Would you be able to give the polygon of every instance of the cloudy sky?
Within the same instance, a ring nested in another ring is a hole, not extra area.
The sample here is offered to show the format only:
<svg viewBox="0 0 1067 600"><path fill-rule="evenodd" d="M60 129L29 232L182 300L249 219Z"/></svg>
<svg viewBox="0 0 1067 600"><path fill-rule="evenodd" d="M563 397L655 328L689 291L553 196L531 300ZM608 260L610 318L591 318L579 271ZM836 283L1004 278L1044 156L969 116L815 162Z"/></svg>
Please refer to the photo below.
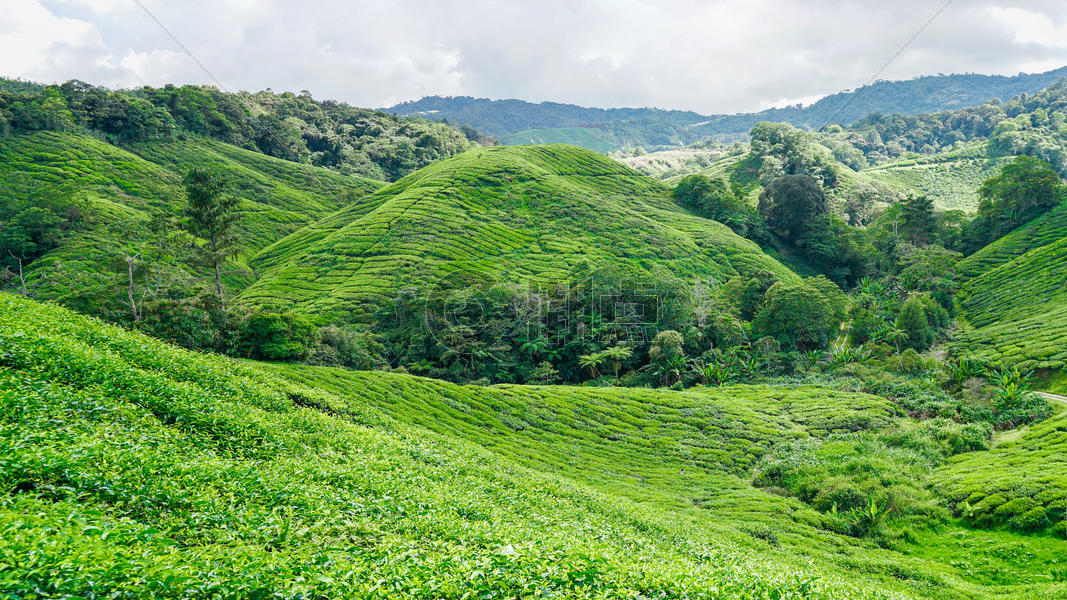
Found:
<svg viewBox="0 0 1067 600"><path fill-rule="evenodd" d="M113 87L183 83L219 83L227 89L311 91L316 97L342 100L361 106L381 107L431 94L560 101L599 106L654 106L714 113L747 111L800 102L863 84L944 4L944 0L911 0L836 2L819 0L321 0L139 0L97 0L0 0L0 75L47 82L76 78ZM880 75L885 79L901 79L923 74L971 72L1007 74L1041 71L1067 65L1067 1L954 0ZM205 66L206 74L154 20L153 16Z"/></svg>

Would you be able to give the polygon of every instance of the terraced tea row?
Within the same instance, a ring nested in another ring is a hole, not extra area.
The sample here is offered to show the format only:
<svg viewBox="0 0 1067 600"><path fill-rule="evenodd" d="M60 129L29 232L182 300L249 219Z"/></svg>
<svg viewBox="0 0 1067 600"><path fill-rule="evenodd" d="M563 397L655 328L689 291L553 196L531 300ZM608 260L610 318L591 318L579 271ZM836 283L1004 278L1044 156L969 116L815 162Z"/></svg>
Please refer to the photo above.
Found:
<svg viewBox="0 0 1067 600"><path fill-rule="evenodd" d="M766 269L790 279L789 270L723 225L688 214L670 200L666 186L592 152L567 146L481 148L427 167L376 193L368 202L345 209L272 245L251 262L264 276L241 295L244 300L256 306L291 306L303 311L349 315L354 320L364 319L404 286L413 284L423 291L462 287L472 280L553 282L561 279L583 261L607 264L644 274L662 266L678 277L724 277Z"/></svg>
<svg viewBox="0 0 1067 600"><path fill-rule="evenodd" d="M147 235L146 229L152 209L178 215L184 202L183 174L190 166L208 164L220 171L230 187L228 191L241 199L237 231L244 257L313 221L357 200L382 185L378 182L341 175L331 171L285 161L202 138L192 138L178 142L156 142L137 144L124 149L85 135L55 132L41 132L0 138L0 202L12 202L43 194L75 199L82 215L78 224L56 249L33 267L42 272L60 262L78 271L79 285L65 283L40 292L48 298L72 293L71 287L87 287L111 277L123 253L135 253L131 243Z"/></svg>
<svg viewBox="0 0 1067 600"><path fill-rule="evenodd" d="M1041 539L951 528L952 534L998 552L980 558L1011 577L992 585L971 570L971 556L912 556L818 528L820 515L795 500L758 491L739 476L773 440L825 435L832 430L874 427L896 418L894 405L871 396L807 388L796 390L761 387L689 392L576 388L461 387L408 376L246 363L184 351L58 308L0 294L0 585L17 595L226 596L433 598L479 595L597 597L695 597L709 593L728 598L1055 597L1064 586L1035 575L1055 568L1056 555Z"/></svg>

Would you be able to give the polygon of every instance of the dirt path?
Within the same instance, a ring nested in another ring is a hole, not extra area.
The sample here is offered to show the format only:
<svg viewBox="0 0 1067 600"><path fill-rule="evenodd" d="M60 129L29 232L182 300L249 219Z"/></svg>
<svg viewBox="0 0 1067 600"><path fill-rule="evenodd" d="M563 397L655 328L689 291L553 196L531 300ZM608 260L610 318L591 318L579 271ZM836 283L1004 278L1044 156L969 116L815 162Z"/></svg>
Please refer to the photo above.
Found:
<svg viewBox="0 0 1067 600"><path fill-rule="evenodd" d="M1054 402L1058 402L1062 404L1067 405L1067 397L1055 394L1044 392L1037 392L1043 396L1047 399Z"/></svg>

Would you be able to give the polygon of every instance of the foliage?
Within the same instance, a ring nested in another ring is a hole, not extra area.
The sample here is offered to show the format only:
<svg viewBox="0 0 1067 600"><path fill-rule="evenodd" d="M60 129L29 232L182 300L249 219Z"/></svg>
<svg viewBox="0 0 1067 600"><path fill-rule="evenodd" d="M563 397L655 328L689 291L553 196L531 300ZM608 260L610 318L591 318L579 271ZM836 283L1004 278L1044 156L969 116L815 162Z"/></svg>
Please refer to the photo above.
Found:
<svg viewBox="0 0 1067 600"><path fill-rule="evenodd" d="M778 282L767 290L765 303L753 320L752 329L759 335L768 335L776 339L786 348L794 348L802 351L826 348L837 331L844 314L844 302L826 293L830 286L818 284L819 278L794 282ZM841 292L837 290L837 295L843 297Z"/></svg>
<svg viewBox="0 0 1067 600"><path fill-rule="evenodd" d="M780 177L770 181L760 196L759 210L766 220L769 227L790 241L796 241L805 232L804 225L815 217L826 213L827 207L825 195L815 180L804 174L794 174Z"/></svg>
<svg viewBox="0 0 1067 600"><path fill-rule="evenodd" d="M1067 199L1067 187L1047 162L1027 156L1020 156L1003 167L999 174L985 181L979 189L980 200L977 218L969 224L964 234L965 247L972 252L1012 230L1051 210Z"/></svg>
<svg viewBox="0 0 1067 600"><path fill-rule="evenodd" d="M315 327L308 317L290 313L258 313L250 316L243 324L240 341L242 349L247 355L257 359L289 361L304 358L308 353L315 338Z"/></svg>
<svg viewBox="0 0 1067 600"><path fill-rule="evenodd" d="M13 132L82 130L96 132L119 144L173 139L188 134L207 137L286 160L330 168L343 173L393 181L436 160L462 152L472 146L469 138L482 139L476 132L465 133L455 128L413 117L402 117L331 101L315 101L309 94L226 92L207 86L172 86L114 91L72 80L59 86L0 91L0 119Z"/></svg>
<svg viewBox="0 0 1067 600"><path fill-rule="evenodd" d="M728 186L723 179L709 179L702 175L692 175L682 179L672 191L673 198L683 206L701 215L727 225L737 234L761 242L766 241L767 236L766 226L761 215L746 203L744 197L736 187Z"/></svg>
<svg viewBox="0 0 1067 600"><path fill-rule="evenodd" d="M815 141L811 133L793 127L785 123L759 122L751 129L751 153L760 162L759 175L760 182L766 185L777 179L789 176L804 176L811 179L818 187L835 187L838 178L833 159ZM801 221L811 215L825 210L817 208L805 212ZM813 192L805 190L792 190L793 194L809 195ZM772 191L772 198L779 193L787 193L786 189ZM788 180L791 186L795 186L801 179ZM785 197L775 199L780 204L786 203ZM781 222L771 225L780 229ZM761 212L767 213L761 208Z"/></svg>
<svg viewBox="0 0 1067 600"><path fill-rule="evenodd" d="M904 347L920 351L928 349L933 343L935 339L934 331L930 324L926 306L919 295L913 295L906 300L902 307L895 326L904 333Z"/></svg>
<svg viewBox="0 0 1067 600"><path fill-rule="evenodd" d="M226 183L219 174L201 167L195 167L186 174L184 181L186 187L185 226L190 234L206 241L201 250L204 262L213 268L215 273L216 289L220 302L224 303L224 293L222 285L221 268L224 261L235 256L238 251L238 241L235 230L239 216L239 199L226 193Z"/></svg>

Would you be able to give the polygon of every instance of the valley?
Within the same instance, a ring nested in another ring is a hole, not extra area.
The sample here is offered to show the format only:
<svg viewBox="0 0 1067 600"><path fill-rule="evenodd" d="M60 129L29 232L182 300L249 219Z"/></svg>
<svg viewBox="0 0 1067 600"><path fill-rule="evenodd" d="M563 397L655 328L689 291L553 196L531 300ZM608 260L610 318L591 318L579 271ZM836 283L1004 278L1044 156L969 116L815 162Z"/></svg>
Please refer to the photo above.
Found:
<svg viewBox="0 0 1067 600"><path fill-rule="evenodd" d="M235 92L193 85L113 90L76 81L52 85L0 79L0 596L14 598L836 598L1067 599L1067 354L1067 86L1059 69L1028 77L945 76L874 84L802 107L710 118L691 112L433 98L398 106L406 117L291 93ZM856 104L846 122L815 126L847 100Z"/></svg>

